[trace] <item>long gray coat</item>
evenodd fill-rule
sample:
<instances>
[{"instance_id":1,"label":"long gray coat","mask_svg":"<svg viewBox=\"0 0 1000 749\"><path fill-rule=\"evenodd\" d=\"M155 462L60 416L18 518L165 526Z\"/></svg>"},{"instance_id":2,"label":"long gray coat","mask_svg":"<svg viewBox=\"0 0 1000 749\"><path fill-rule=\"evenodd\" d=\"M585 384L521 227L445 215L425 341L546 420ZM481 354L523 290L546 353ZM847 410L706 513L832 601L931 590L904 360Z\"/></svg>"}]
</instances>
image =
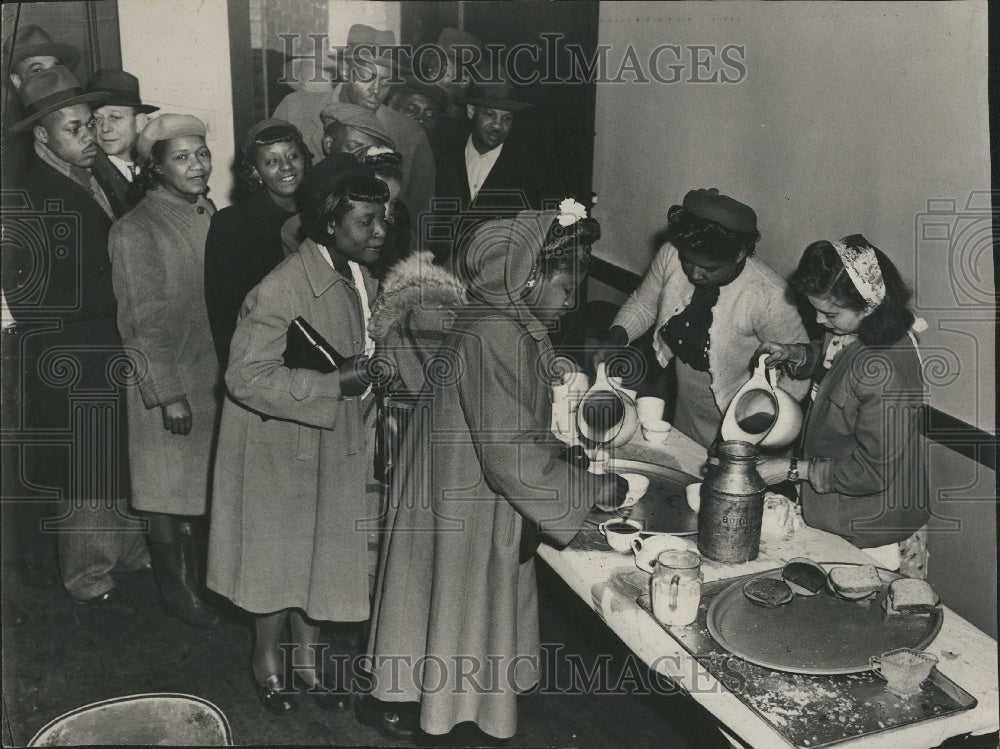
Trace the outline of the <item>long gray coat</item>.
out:
<instances>
[{"instance_id":1,"label":"long gray coat","mask_svg":"<svg viewBox=\"0 0 1000 749\"><path fill-rule=\"evenodd\" d=\"M371 398L341 396L339 375L283 366L288 325L300 315L344 357L364 353L364 331L360 299L353 282L330 266L310 239L296 253L285 260L247 296L231 346L226 380L228 395L224 404L215 469L207 585L251 613L267 613L296 606L316 620L359 621L369 618L368 530L378 528L377 509L366 504L366 483L372 471L370 452L365 448L373 437L362 416ZM363 268L367 295L374 300L377 284Z\"/></svg>"},{"instance_id":2,"label":"long gray coat","mask_svg":"<svg viewBox=\"0 0 1000 749\"><path fill-rule=\"evenodd\" d=\"M475 721L484 732L507 738L516 731L516 693L538 683L539 643L534 562L519 563L519 544L525 516L538 523L543 533L562 545L571 541L595 501L582 473L556 457L562 447L549 433L551 389L544 364L552 349L545 328L519 303L503 305L502 287L517 290L542 242L527 223L507 221L483 225L485 229L534 241L532 247L515 246L512 238L481 244L483 262L469 282L481 301L477 311L466 307L427 373L431 388L428 410L408 431L390 497L390 533L383 554L370 649L375 665L374 697L388 701L421 701L421 728L431 734L443 734L462 721ZM478 667L478 690L460 675Z\"/></svg>"},{"instance_id":3,"label":"long gray coat","mask_svg":"<svg viewBox=\"0 0 1000 749\"><path fill-rule=\"evenodd\" d=\"M217 425L220 394L220 375L209 326L204 293L204 246L214 206L202 196L194 205L160 187L155 189L111 228L109 239L113 287L118 303L118 325L126 351L134 363L139 383L126 391L133 504L137 510L197 516L206 512L210 483L210 462ZM192 432L177 436L164 428L160 406L174 402L186 397L192 412Z\"/></svg>"}]
</instances>

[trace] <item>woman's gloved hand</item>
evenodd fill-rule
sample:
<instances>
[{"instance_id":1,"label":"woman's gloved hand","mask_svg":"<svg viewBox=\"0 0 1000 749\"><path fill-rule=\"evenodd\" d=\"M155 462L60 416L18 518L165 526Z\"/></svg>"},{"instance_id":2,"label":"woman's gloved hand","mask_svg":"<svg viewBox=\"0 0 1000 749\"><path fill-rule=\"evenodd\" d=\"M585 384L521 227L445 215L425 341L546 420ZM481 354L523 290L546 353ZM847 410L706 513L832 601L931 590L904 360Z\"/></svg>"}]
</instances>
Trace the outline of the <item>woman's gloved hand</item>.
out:
<instances>
[{"instance_id":1,"label":"woman's gloved hand","mask_svg":"<svg viewBox=\"0 0 1000 749\"><path fill-rule=\"evenodd\" d=\"M372 384L374 380L368 365L370 359L364 355L356 355L347 358L337 370L340 380L341 395L349 397L363 395Z\"/></svg>"},{"instance_id":2,"label":"woman's gloved hand","mask_svg":"<svg viewBox=\"0 0 1000 749\"><path fill-rule=\"evenodd\" d=\"M629 341L628 334L624 328L618 325L613 325L591 355L591 364L596 372L598 365L618 353L628 345Z\"/></svg>"},{"instance_id":3,"label":"woman's gloved hand","mask_svg":"<svg viewBox=\"0 0 1000 749\"><path fill-rule=\"evenodd\" d=\"M585 471L589 468L590 460L582 446L578 445L573 445L566 448L559 453L558 458Z\"/></svg>"},{"instance_id":4,"label":"woman's gloved hand","mask_svg":"<svg viewBox=\"0 0 1000 749\"><path fill-rule=\"evenodd\" d=\"M808 367L810 355L810 346L803 343L779 343L767 341L761 344L754 353L749 363L749 367L752 371L757 365L760 356L767 354L766 365L770 367L780 366L792 376L803 374Z\"/></svg>"},{"instance_id":5,"label":"woman's gloved hand","mask_svg":"<svg viewBox=\"0 0 1000 749\"><path fill-rule=\"evenodd\" d=\"M167 430L176 435L186 435L190 433L193 425L192 413L190 407L186 398L181 398L180 400L167 404L161 406L161 411L164 427Z\"/></svg>"}]
</instances>

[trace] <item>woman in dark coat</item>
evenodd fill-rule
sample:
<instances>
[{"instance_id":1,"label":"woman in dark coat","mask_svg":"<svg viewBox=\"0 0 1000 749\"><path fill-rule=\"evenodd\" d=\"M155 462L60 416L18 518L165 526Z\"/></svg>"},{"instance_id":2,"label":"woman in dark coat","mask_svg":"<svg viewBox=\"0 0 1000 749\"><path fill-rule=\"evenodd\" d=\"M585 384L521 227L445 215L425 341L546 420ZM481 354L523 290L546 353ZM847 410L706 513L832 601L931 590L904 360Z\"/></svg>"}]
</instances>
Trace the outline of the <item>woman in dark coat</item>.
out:
<instances>
[{"instance_id":1,"label":"woman in dark coat","mask_svg":"<svg viewBox=\"0 0 1000 749\"><path fill-rule=\"evenodd\" d=\"M569 310L586 271L590 243L600 234L595 220L584 218L565 226L555 221L557 213L524 211L515 218L487 222L478 228L459 265L470 299L428 370L430 413L411 422L391 489L389 515L370 643L375 689L355 704L358 719L395 738L411 736L418 726L428 734L446 734L460 722L474 721L483 732L504 739L516 731L516 694L537 684L540 651L532 538L536 529L560 546L571 542L594 505L611 508L618 504L620 488L612 477L594 475L559 459L564 447L550 433L552 348L546 328ZM472 661L491 688L476 691L463 684L463 669Z\"/></svg>"},{"instance_id":2,"label":"woman in dark coat","mask_svg":"<svg viewBox=\"0 0 1000 749\"><path fill-rule=\"evenodd\" d=\"M235 330L240 309L247 294L284 259L280 234L281 226L296 213L295 196L312 161L297 127L281 119L266 119L255 124L247 134L240 176L244 189L251 192L245 200L221 210L213 216L205 247L205 296L214 344L223 373L228 363L230 343Z\"/></svg>"},{"instance_id":3,"label":"woman in dark coat","mask_svg":"<svg viewBox=\"0 0 1000 749\"><path fill-rule=\"evenodd\" d=\"M211 154L205 142L205 124L191 115L165 114L151 121L140 135L136 147L147 166L140 177L148 188L143 200L112 227L109 238L113 287L118 303L118 324L125 349L133 359L138 383L126 393L133 506L148 518L153 565L166 611L192 624L212 627L219 619L200 598L199 548L194 519L206 514L210 482L210 462L218 418L220 379L204 301L203 260L205 241L214 206L206 196L212 167Z\"/></svg>"},{"instance_id":4,"label":"woman in dark coat","mask_svg":"<svg viewBox=\"0 0 1000 749\"><path fill-rule=\"evenodd\" d=\"M370 603L369 522L378 523L380 497L369 490L373 454L374 418L370 388L344 374L375 347L367 337L368 310L378 288L367 267L377 258L385 238L384 206L387 187L351 154L335 154L316 165L305 180L300 197L306 241L248 294L233 338L226 378L227 389L216 459L207 585L255 616L255 641L251 664L254 687L265 708L280 715L293 711L298 703L291 684L283 684L285 670L280 642L287 623L295 649L296 672L310 689L320 682L319 664L311 664L321 621L356 622L368 620ZM347 361L328 373L286 356L289 326L300 317ZM341 690L317 690L312 694L323 709L338 710L349 706L349 694Z\"/></svg>"}]
</instances>

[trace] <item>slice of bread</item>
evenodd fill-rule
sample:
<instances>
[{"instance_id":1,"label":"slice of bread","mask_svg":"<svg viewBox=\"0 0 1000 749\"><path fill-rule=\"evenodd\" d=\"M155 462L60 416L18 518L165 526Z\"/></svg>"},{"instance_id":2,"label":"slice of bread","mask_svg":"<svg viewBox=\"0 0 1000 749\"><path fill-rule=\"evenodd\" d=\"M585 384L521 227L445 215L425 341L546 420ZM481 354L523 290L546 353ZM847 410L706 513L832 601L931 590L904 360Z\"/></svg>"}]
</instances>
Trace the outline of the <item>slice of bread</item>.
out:
<instances>
[{"instance_id":1,"label":"slice of bread","mask_svg":"<svg viewBox=\"0 0 1000 749\"><path fill-rule=\"evenodd\" d=\"M927 610L932 609L938 604L940 599L930 584L923 580L907 578L901 578L890 583L888 596L893 608L902 612L910 610Z\"/></svg>"},{"instance_id":2,"label":"slice of bread","mask_svg":"<svg viewBox=\"0 0 1000 749\"><path fill-rule=\"evenodd\" d=\"M794 597L792 590L785 581L767 577L759 577L748 581L743 588L744 595L754 604L765 608L774 608L789 603Z\"/></svg>"},{"instance_id":3,"label":"slice of bread","mask_svg":"<svg viewBox=\"0 0 1000 749\"><path fill-rule=\"evenodd\" d=\"M782 577L796 594L810 596L818 594L826 584L826 573L824 569L808 558L795 558L788 562L782 571Z\"/></svg>"},{"instance_id":4,"label":"slice of bread","mask_svg":"<svg viewBox=\"0 0 1000 749\"><path fill-rule=\"evenodd\" d=\"M875 566L870 564L863 565L841 566L832 568L829 572L829 579L832 586L836 591L849 596L860 596L870 594L882 588L882 583Z\"/></svg>"}]
</instances>

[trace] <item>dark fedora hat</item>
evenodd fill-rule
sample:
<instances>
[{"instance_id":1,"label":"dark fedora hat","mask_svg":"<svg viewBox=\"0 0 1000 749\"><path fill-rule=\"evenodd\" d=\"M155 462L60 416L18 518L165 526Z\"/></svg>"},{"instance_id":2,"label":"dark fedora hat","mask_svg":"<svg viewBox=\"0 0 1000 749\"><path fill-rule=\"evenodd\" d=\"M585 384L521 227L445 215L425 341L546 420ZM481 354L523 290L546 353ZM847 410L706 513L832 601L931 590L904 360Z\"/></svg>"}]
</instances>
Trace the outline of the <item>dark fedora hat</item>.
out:
<instances>
[{"instance_id":1,"label":"dark fedora hat","mask_svg":"<svg viewBox=\"0 0 1000 749\"><path fill-rule=\"evenodd\" d=\"M461 101L465 104L519 113L527 111L532 107L531 103L516 99L516 92L513 86L507 82L494 83L484 82L471 84L467 94Z\"/></svg>"},{"instance_id":2,"label":"dark fedora hat","mask_svg":"<svg viewBox=\"0 0 1000 749\"><path fill-rule=\"evenodd\" d=\"M27 79L22 86L19 93L25 112L25 118L11 126L10 130L14 133L26 130L47 114L74 105L84 103L104 103L110 95L102 91L86 92L72 73L62 65L56 65L49 69L42 71Z\"/></svg>"},{"instance_id":3,"label":"dark fedora hat","mask_svg":"<svg viewBox=\"0 0 1000 749\"><path fill-rule=\"evenodd\" d=\"M393 68L405 73L411 72L409 66L395 55L399 62L394 60L390 50L380 48L396 46L395 33L389 30L379 30L364 24L354 24L349 28L346 46L335 47L327 56L338 60L354 60L371 61L377 64ZM367 48L364 55L359 47L363 45Z\"/></svg>"},{"instance_id":4,"label":"dark fedora hat","mask_svg":"<svg viewBox=\"0 0 1000 749\"><path fill-rule=\"evenodd\" d=\"M139 82L136 77L124 71L115 69L102 69L95 72L88 84L87 91L92 92L107 92L111 97L102 105L128 106L132 107L139 113L149 113L158 111L159 107L143 104L140 97Z\"/></svg>"},{"instance_id":5,"label":"dark fedora hat","mask_svg":"<svg viewBox=\"0 0 1000 749\"><path fill-rule=\"evenodd\" d=\"M440 84L434 84L426 83L414 77L406 77L401 84L397 84L392 87L392 91L403 93L419 94L426 97L437 104L443 109L447 108L451 103L451 97L448 91Z\"/></svg>"},{"instance_id":6,"label":"dark fedora hat","mask_svg":"<svg viewBox=\"0 0 1000 749\"><path fill-rule=\"evenodd\" d=\"M49 34L42 28L32 23L16 30L13 38L9 38L4 45L5 54L11 54L11 66L15 67L24 60L31 57L50 56L57 58L61 64L70 70L74 70L81 58L81 54L79 50L71 45L54 42Z\"/></svg>"}]
</instances>

